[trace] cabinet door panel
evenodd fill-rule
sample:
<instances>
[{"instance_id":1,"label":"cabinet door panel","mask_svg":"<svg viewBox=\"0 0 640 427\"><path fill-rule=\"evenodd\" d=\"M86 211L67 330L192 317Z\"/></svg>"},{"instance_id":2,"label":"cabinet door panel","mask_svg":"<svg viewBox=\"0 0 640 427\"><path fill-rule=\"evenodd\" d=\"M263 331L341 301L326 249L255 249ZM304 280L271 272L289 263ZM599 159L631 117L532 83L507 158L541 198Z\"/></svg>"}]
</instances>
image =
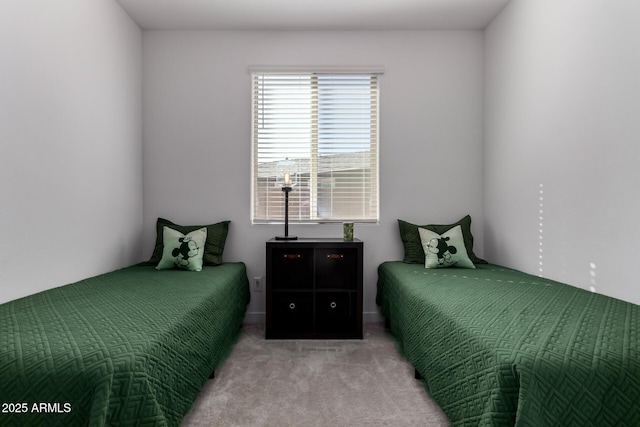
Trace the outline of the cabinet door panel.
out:
<instances>
[{"instance_id":1,"label":"cabinet door panel","mask_svg":"<svg viewBox=\"0 0 640 427\"><path fill-rule=\"evenodd\" d=\"M281 293L274 293L272 297L272 325L274 333L292 333L311 332L313 324L313 293L279 292Z\"/></svg>"},{"instance_id":2,"label":"cabinet door panel","mask_svg":"<svg viewBox=\"0 0 640 427\"><path fill-rule=\"evenodd\" d=\"M355 332L357 326L355 322L356 304L356 294L349 292L320 292L316 294L316 331L320 333L344 333L346 334Z\"/></svg>"},{"instance_id":3,"label":"cabinet door panel","mask_svg":"<svg viewBox=\"0 0 640 427\"><path fill-rule=\"evenodd\" d=\"M313 289L313 249L303 248L274 248L272 254L272 285L273 289Z\"/></svg>"},{"instance_id":4,"label":"cabinet door panel","mask_svg":"<svg viewBox=\"0 0 640 427\"><path fill-rule=\"evenodd\" d=\"M318 249L316 253L316 288L321 289L335 288L346 289L356 289L357 285L358 261L356 248L335 248L333 249Z\"/></svg>"}]
</instances>

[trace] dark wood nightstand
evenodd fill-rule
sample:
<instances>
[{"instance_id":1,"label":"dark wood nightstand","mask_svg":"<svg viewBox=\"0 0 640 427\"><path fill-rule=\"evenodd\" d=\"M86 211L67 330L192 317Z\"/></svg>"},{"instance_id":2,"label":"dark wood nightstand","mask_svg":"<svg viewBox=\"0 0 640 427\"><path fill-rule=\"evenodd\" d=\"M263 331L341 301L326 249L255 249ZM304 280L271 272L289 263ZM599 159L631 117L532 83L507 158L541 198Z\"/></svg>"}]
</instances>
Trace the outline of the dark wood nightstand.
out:
<instances>
[{"instance_id":1,"label":"dark wood nightstand","mask_svg":"<svg viewBox=\"0 0 640 427\"><path fill-rule=\"evenodd\" d=\"M362 339L363 242L357 239L346 241L339 239L300 239L292 241L270 240L266 242L266 339L295 339L299 338L316 339Z\"/></svg>"}]
</instances>

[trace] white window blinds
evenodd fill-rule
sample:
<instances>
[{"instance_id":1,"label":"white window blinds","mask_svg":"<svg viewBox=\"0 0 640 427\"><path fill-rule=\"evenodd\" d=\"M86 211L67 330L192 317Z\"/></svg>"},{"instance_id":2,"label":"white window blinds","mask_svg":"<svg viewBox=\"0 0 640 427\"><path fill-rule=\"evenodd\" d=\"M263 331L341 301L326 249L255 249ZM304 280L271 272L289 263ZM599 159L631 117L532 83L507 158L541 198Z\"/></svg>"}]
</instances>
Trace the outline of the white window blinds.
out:
<instances>
[{"instance_id":1,"label":"white window blinds","mask_svg":"<svg viewBox=\"0 0 640 427\"><path fill-rule=\"evenodd\" d=\"M277 177L278 165L284 162L295 164L296 184L289 196L289 222L339 222L343 221L374 222L378 220L378 75L374 73L252 73L252 154L253 160L252 199L252 222L257 223L280 222L284 220L284 194L281 189L282 177Z\"/></svg>"}]
</instances>

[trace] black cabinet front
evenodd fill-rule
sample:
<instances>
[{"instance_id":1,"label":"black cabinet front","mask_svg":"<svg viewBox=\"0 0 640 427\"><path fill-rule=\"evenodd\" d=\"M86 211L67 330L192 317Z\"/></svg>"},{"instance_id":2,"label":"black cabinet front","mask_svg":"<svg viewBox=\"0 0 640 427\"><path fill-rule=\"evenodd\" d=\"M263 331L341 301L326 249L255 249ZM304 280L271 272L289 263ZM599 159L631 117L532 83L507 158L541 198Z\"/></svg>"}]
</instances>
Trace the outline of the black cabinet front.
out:
<instances>
[{"instance_id":1,"label":"black cabinet front","mask_svg":"<svg viewBox=\"0 0 640 427\"><path fill-rule=\"evenodd\" d=\"M313 286L313 273L314 253L313 249L299 248L279 248L273 249L271 259L272 283L273 289L311 289Z\"/></svg>"},{"instance_id":2,"label":"black cabinet front","mask_svg":"<svg viewBox=\"0 0 640 427\"><path fill-rule=\"evenodd\" d=\"M328 334L343 334L350 335L356 333L356 326L355 319L357 296L355 293L347 292L320 292L316 294L315 308L316 306L316 331Z\"/></svg>"},{"instance_id":3,"label":"black cabinet front","mask_svg":"<svg viewBox=\"0 0 640 427\"><path fill-rule=\"evenodd\" d=\"M284 336L291 334L299 334L311 330L313 323L313 293L289 292L277 292L272 297L272 322L273 330Z\"/></svg>"},{"instance_id":4,"label":"black cabinet front","mask_svg":"<svg viewBox=\"0 0 640 427\"><path fill-rule=\"evenodd\" d=\"M362 338L362 321L363 243L357 239L351 242L346 242L340 239L301 239L294 241L281 241L271 240L267 242L266 338Z\"/></svg>"},{"instance_id":5,"label":"black cabinet front","mask_svg":"<svg viewBox=\"0 0 640 427\"><path fill-rule=\"evenodd\" d=\"M322 289L333 288L356 289L358 284L357 278L358 272L357 253L357 249L353 248L336 248L334 249L318 249L316 252L316 289Z\"/></svg>"}]
</instances>

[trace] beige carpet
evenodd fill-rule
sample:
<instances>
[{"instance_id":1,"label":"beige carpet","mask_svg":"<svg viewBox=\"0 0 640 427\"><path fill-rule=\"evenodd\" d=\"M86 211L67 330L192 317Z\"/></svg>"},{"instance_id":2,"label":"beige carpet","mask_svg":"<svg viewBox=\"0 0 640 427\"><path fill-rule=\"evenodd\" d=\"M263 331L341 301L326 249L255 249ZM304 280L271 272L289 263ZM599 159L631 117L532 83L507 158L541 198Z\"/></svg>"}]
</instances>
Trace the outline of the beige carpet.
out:
<instances>
[{"instance_id":1,"label":"beige carpet","mask_svg":"<svg viewBox=\"0 0 640 427\"><path fill-rule=\"evenodd\" d=\"M365 324L365 340L265 340L263 325L245 325L240 338L231 355L216 373L216 377L206 383L193 407L183 420L182 427L197 426L268 426L278 427L291 426L311 427L372 426L445 426L449 423L438 406L428 397L422 384L413 378L413 369L398 352L394 342L381 324Z\"/></svg>"}]
</instances>

